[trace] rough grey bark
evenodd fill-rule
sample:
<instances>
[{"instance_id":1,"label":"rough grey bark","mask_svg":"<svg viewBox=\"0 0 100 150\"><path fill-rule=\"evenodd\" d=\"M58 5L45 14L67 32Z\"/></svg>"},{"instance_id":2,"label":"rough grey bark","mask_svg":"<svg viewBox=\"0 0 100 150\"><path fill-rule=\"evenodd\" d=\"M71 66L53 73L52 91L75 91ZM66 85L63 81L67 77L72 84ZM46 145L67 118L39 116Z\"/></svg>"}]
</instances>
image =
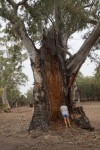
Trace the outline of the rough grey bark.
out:
<instances>
[{"instance_id":1,"label":"rough grey bark","mask_svg":"<svg viewBox=\"0 0 100 150\"><path fill-rule=\"evenodd\" d=\"M43 130L47 130L50 123L50 113L49 106L48 102L49 104L48 96L46 91L47 91L45 80L44 71L45 71L43 67L43 61L41 57L39 56L41 55L37 55L37 56L35 60L35 64L31 59L31 66L33 71L34 77L34 87L33 91L34 99L34 111L31 123L30 122L30 126L29 130L32 130L34 127L34 129L38 129L38 128Z\"/></svg>"}]
</instances>

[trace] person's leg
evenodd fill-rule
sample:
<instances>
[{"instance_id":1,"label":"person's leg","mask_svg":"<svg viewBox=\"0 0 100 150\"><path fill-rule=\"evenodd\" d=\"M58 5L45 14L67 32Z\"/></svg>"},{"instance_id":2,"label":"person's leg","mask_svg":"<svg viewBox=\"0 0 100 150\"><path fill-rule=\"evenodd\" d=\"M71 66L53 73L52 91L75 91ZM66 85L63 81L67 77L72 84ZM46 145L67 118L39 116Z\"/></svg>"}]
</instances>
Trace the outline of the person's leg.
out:
<instances>
[{"instance_id":1,"label":"person's leg","mask_svg":"<svg viewBox=\"0 0 100 150\"><path fill-rule=\"evenodd\" d=\"M64 122L67 128L68 124L67 126L67 121L65 117L64 118Z\"/></svg>"},{"instance_id":2,"label":"person's leg","mask_svg":"<svg viewBox=\"0 0 100 150\"><path fill-rule=\"evenodd\" d=\"M70 121L68 116L66 119L67 121L68 127L71 127Z\"/></svg>"}]
</instances>

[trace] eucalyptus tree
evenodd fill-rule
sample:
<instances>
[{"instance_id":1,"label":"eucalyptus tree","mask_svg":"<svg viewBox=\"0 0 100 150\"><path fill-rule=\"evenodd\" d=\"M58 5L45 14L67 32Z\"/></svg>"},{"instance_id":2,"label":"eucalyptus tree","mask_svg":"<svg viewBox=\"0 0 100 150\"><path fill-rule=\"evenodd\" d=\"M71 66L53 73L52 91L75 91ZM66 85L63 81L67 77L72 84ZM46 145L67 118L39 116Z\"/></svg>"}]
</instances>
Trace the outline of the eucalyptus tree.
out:
<instances>
[{"instance_id":1,"label":"eucalyptus tree","mask_svg":"<svg viewBox=\"0 0 100 150\"><path fill-rule=\"evenodd\" d=\"M5 109L10 108L9 102L8 99L8 92L9 90L9 95L10 95L13 88L13 90L19 86L17 85L21 85L25 84L25 83L28 79L26 75L22 72L22 63L27 57L26 53L21 53L20 50L22 49L22 45L21 44L17 42L16 43L12 40L14 39L12 39L9 44L8 36L6 35L4 35L4 36L0 38L0 44L1 46L0 53L1 51L0 56L0 87L2 90L2 101L5 106Z\"/></svg>"},{"instance_id":2,"label":"eucalyptus tree","mask_svg":"<svg viewBox=\"0 0 100 150\"><path fill-rule=\"evenodd\" d=\"M34 114L31 121L30 126L30 130L38 128L42 129L46 129L50 125L50 121L59 120L60 118L60 113L59 108L63 101L65 101L69 108L70 114L74 113L73 109L73 105L72 101L70 97L71 92L71 88L76 78L78 72L82 64L83 64L91 49L99 38L100 36L100 16L99 18L100 10L100 5L99 0L94 1L94 0L49 0L50 1L44 0L1 0L0 5L0 15L7 23L6 28L7 26L7 32L12 36L16 36L23 44L29 54L31 62L31 65L34 76ZM73 56L70 52L68 48L68 39L70 39L71 35L77 31L83 30L88 27L91 28L91 32L88 36L84 43L78 51ZM83 112L78 119L78 124L81 124L81 127L91 128L90 124ZM36 46L37 42L38 42L40 46L39 50ZM76 112L79 113L80 111Z\"/></svg>"},{"instance_id":3,"label":"eucalyptus tree","mask_svg":"<svg viewBox=\"0 0 100 150\"><path fill-rule=\"evenodd\" d=\"M11 107L11 108L16 107L18 107L20 102L21 93L19 88L18 85L14 84L11 84L7 89L7 98Z\"/></svg>"}]
</instances>

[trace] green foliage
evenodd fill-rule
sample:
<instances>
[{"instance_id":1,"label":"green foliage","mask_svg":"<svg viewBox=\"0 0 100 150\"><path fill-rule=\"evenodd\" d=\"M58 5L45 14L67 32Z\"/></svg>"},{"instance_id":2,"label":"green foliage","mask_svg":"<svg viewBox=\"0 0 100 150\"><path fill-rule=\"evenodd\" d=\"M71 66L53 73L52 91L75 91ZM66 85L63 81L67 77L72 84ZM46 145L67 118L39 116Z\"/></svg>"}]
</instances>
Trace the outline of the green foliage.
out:
<instances>
[{"instance_id":1,"label":"green foliage","mask_svg":"<svg viewBox=\"0 0 100 150\"><path fill-rule=\"evenodd\" d=\"M19 85L23 85L28 81L28 77L22 72L22 62L27 59L27 54L23 51L22 50L22 44L20 42L16 41L16 44L13 39L14 38L10 38L10 42L9 44L9 39L7 35L4 35L4 36L0 38L0 43L1 47L0 52L0 95L2 98L2 89L6 87L7 89L7 98L11 105L13 105L13 103L18 102L20 99L20 94L21 94L18 88Z\"/></svg>"},{"instance_id":2,"label":"green foliage","mask_svg":"<svg viewBox=\"0 0 100 150\"><path fill-rule=\"evenodd\" d=\"M100 64L96 67L95 71L95 75L94 73L96 79L99 81L100 79Z\"/></svg>"},{"instance_id":3,"label":"green foliage","mask_svg":"<svg viewBox=\"0 0 100 150\"><path fill-rule=\"evenodd\" d=\"M35 34L35 32L38 36L39 30L41 33L41 26L43 30L43 28L47 27L50 22L54 24L55 20L54 11L55 5L55 1L53 0L45 1L47 0L42 0L34 3L32 2L29 3L29 5L25 5L26 10L24 14L23 12L23 17L25 21L26 21L28 25L28 29L31 34ZM87 9L84 9L84 7L88 2L89 4L89 0L88 1L84 1L78 0L80 1L68 0L63 0L65 1L59 0L59 10L61 10L61 15L62 17L64 30L66 31L68 35L72 34L74 31L82 29L85 27L90 13ZM23 10L21 7L21 11ZM61 22L58 23L62 24Z\"/></svg>"},{"instance_id":4,"label":"green foliage","mask_svg":"<svg viewBox=\"0 0 100 150\"><path fill-rule=\"evenodd\" d=\"M3 31L11 36L8 36L8 37L10 41L13 36L15 41L16 39L20 41L19 38L17 31L20 26L19 26L16 28L17 16L21 18L23 21L25 25L25 30L26 30L29 37L35 42L35 41L39 41L40 42L42 38L43 29L45 28L47 31L50 26L54 27L57 32L56 26L56 22L55 24L56 19L55 15L56 11L56 5L57 3L58 7L60 13L57 15L60 16L61 19L60 20L58 16L58 23L61 30L63 27L63 31L62 32L65 37L65 33L66 34L67 40L74 32L82 30L85 28L87 28L90 22L98 22L99 18L99 14L100 6L99 0L94 1L88 0L54 0L48 0L50 1L44 0L35 0L33 1L29 0L18 7L18 10L15 9L15 5L16 5L17 1L13 1L16 2L16 3L11 5L12 2L9 3L7 0L1 0L0 3L1 7L0 8L0 16L2 16L4 20L6 17L6 25ZM89 31L89 33L87 36L91 33ZM98 44L94 46L96 46L99 44L97 43ZM13 20L15 19L16 21ZM67 45L67 41L66 42Z\"/></svg>"},{"instance_id":5,"label":"green foliage","mask_svg":"<svg viewBox=\"0 0 100 150\"><path fill-rule=\"evenodd\" d=\"M31 38L35 37L34 38L34 40L38 40L41 39L41 33L43 29L43 28L47 28L50 26L55 24L55 6L57 1L61 15L61 17L63 22L62 23L58 21L60 23L58 24L63 24L64 32L66 31L67 34L70 35L74 32L78 30L81 30L86 27L88 22L89 22L90 17L92 16L93 20L98 20L98 16L99 10L100 5L99 0L91 2L90 0L67 0L52 0L46 1L48 0L39 0L33 1L27 0L27 3L24 4L19 7L18 15L23 19L26 25L26 27L27 31ZM10 19L13 23L13 18L10 18L12 16L13 17L12 13L14 14L12 7L6 0L4 1L1 0L0 2L1 8L1 13L4 18ZM13 27L9 21L6 26L5 32L10 34L11 36L15 36L14 32ZM7 15L8 15L10 17L8 18Z\"/></svg>"},{"instance_id":6,"label":"green foliage","mask_svg":"<svg viewBox=\"0 0 100 150\"><path fill-rule=\"evenodd\" d=\"M0 97L1 97L3 92L3 88L0 88Z\"/></svg>"},{"instance_id":7,"label":"green foliage","mask_svg":"<svg viewBox=\"0 0 100 150\"><path fill-rule=\"evenodd\" d=\"M0 87L5 87L5 86L7 87L12 84L19 85L23 84L27 81L27 77L22 71L22 63L27 57L26 53L21 53L22 47L22 46L19 42L17 43L18 42L15 43L14 41L10 42L10 43L9 45L9 40L7 40L7 36L3 36L5 37L1 38L1 43L2 45L1 49L2 53L0 55L0 69L1 67L0 74Z\"/></svg>"},{"instance_id":8,"label":"green foliage","mask_svg":"<svg viewBox=\"0 0 100 150\"><path fill-rule=\"evenodd\" d=\"M20 97L21 93L16 85L12 84L9 86L8 85L7 92L7 98L10 104L10 106L14 107L16 103L17 101L17 104L20 100Z\"/></svg>"},{"instance_id":9,"label":"green foliage","mask_svg":"<svg viewBox=\"0 0 100 150\"><path fill-rule=\"evenodd\" d=\"M29 101L26 96L22 95L17 86L12 85L12 87L8 87L7 90L7 98L11 107L15 107L29 105Z\"/></svg>"},{"instance_id":10,"label":"green foliage","mask_svg":"<svg viewBox=\"0 0 100 150\"><path fill-rule=\"evenodd\" d=\"M100 100L100 78L98 78L96 77L100 75L97 73L96 72L95 76L90 77L86 77L82 76L79 78L78 76L77 81L79 91L80 89L81 96L81 100L93 100L91 101L96 100Z\"/></svg>"},{"instance_id":11,"label":"green foliage","mask_svg":"<svg viewBox=\"0 0 100 150\"><path fill-rule=\"evenodd\" d=\"M33 103L33 88L30 88L27 92L26 94L27 100L28 101L32 103Z\"/></svg>"},{"instance_id":12,"label":"green foliage","mask_svg":"<svg viewBox=\"0 0 100 150\"><path fill-rule=\"evenodd\" d=\"M27 99L24 95L21 95L19 100L18 105L21 106L29 105L29 101Z\"/></svg>"}]
</instances>

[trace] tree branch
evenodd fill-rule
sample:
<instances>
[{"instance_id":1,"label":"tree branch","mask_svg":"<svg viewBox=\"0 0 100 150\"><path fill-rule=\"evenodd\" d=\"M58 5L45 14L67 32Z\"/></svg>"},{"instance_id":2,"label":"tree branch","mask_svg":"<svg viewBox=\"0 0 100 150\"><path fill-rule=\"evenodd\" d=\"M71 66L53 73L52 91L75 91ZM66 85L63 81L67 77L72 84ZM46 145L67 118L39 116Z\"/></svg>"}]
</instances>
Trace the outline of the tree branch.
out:
<instances>
[{"instance_id":1,"label":"tree branch","mask_svg":"<svg viewBox=\"0 0 100 150\"><path fill-rule=\"evenodd\" d=\"M72 57L72 55L69 51L64 48L63 48L59 45L57 45L62 51L71 57Z\"/></svg>"},{"instance_id":2,"label":"tree branch","mask_svg":"<svg viewBox=\"0 0 100 150\"><path fill-rule=\"evenodd\" d=\"M5 0L11 5L13 6L11 7L16 7L16 3L12 0Z\"/></svg>"},{"instance_id":3,"label":"tree branch","mask_svg":"<svg viewBox=\"0 0 100 150\"><path fill-rule=\"evenodd\" d=\"M15 14L17 14L17 10L18 8L16 3L12 0L6 0L12 7Z\"/></svg>"},{"instance_id":4,"label":"tree branch","mask_svg":"<svg viewBox=\"0 0 100 150\"><path fill-rule=\"evenodd\" d=\"M95 20L89 19L89 22L87 23L90 23L94 25L96 25L98 22Z\"/></svg>"},{"instance_id":5,"label":"tree branch","mask_svg":"<svg viewBox=\"0 0 100 150\"><path fill-rule=\"evenodd\" d=\"M21 39L23 43L23 44L27 50L29 54L31 61L32 59L34 63L36 55L37 54L37 50L33 42L28 35L26 30L25 27L24 23L23 22L20 18L17 17L17 22L16 20L14 26L15 30Z\"/></svg>"},{"instance_id":6,"label":"tree branch","mask_svg":"<svg viewBox=\"0 0 100 150\"><path fill-rule=\"evenodd\" d=\"M28 0L23 0L21 1L22 2L16 3L12 0L7 0L7 1L11 6L12 4L13 9L17 12L18 7L21 5L25 4L27 1Z\"/></svg>"},{"instance_id":7,"label":"tree branch","mask_svg":"<svg viewBox=\"0 0 100 150\"><path fill-rule=\"evenodd\" d=\"M91 7L94 5L94 2L90 3L92 4L88 4L84 6L84 8Z\"/></svg>"},{"instance_id":8,"label":"tree branch","mask_svg":"<svg viewBox=\"0 0 100 150\"><path fill-rule=\"evenodd\" d=\"M55 11L54 9L55 13L55 24L57 31L56 31L58 35L59 33L61 37L62 36L63 24L63 23L61 15L60 5L59 0L55 0Z\"/></svg>"},{"instance_id":9,"label":"tree branch","mask_svg":"<svg viewBox=\"0 0 100 150\"><path fill-rule=\"evenodd\" d=\"M27 1L28 0L22 0L21 2L17 3L17 7L21 6L19 5L24 5Z\"/></svg>"},{"instance_id":10,"label":"tree branch","mask_svg":"<svg viewBox=\"0 0 100 150\"><path fill-rule=\"evenodd\" d=\"M13 27L14 31L16 31L16 32L23 42L23 44L27 50L31 59L31 61L32 59L34 63L37 52L36 50L37 50L33 42L28 35L26 30L25 27L24 23L23 22L17 15L18 14L14 14L6 10L5 12L4 9L1 8L0 11L0 16L10 21Z\"/></svg>"},{"instance_id":11,"label":"tree branch","mask_svg":"<svg viewBox=\"0 0 100 150\"><path fill-rule=\"evenodd\" d=\"M7 1L11 6L12 4L12 6L15 10L17 7L16 3L12 0L7 0Z\"/></svg>"},{"instance_id":12,"label":"tree branch","mask_svg":"<svg viewBox=\"0 0 100 150\"><path fill-rule=\"evenodd\" d=\"M89 53L92 47L100 36L100 18L99 21L92 32L89 37L84 43L76 54L70 59L69 60L68 64L67 65L67 70L69 74L70 72L70 75L77 72L78 69L79 71L79 69L82 65Z\"/></svg>"}]
</instances>

